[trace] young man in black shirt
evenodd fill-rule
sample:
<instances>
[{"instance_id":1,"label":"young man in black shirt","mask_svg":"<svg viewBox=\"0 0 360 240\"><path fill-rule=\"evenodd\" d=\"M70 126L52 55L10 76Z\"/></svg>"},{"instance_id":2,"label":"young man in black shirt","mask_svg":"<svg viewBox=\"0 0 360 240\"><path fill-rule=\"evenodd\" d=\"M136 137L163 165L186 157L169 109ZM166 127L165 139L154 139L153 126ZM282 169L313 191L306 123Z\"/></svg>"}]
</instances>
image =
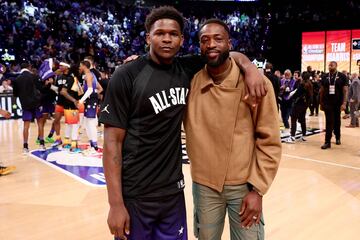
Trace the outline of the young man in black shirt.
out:
<instances>
[{"instance_id":1,"label":"young man in black shirt","mask_svg":"<svg viewBox=\"0 0 360 240\"><path fill-rule=\"evenodd\" d=\"M31 65L28 63L21 63L21 73L13 82L13 92L14 96L19 97L21 103L22 109L22 118L24 122L23 137L23 152L26 153L29 151L28 145L28 141L30 122L35 119L37 119L38 129L38 136L43 137L43 126L41 121L38 120L42 117L40 106L41 93L37 87L40 78L31 72ZM44 148L46 147L43 139L40 143L41 147Z\"/></svg>"},{"instance_id":2,"label":"young man in black shirt","mask_svg":"<svg viewBox=\"0 0 360 240\"><path fill-rule=\"evenodd\" d=\"M69 73L70 69L70 65L64 62L60 62L59 67L59 71L61 74L56 78L55 83L52 87L57 90L58 96L57 101L55 107L55 112L53 124L56 135L55 143L51 146L55 147L60 146L63 144L60 133L61 126L60 122L62 117L64 114L64 103L66 99L65 98L61 93L61 91L67 80ZM71 142L65 142L65 144L69 144Z\"/></svg>"},{"instance_id":3,"label":"young man in black shirt","mask_svg":"<svg viewBox=\"0 0 360 240\"><path fill-rule=\"evenodd\" d=\"M65 141L64 148L69 148L71 152L77 153L81 152L77 145L78 136L79 120L79 110L78 112L80 95L82 92L81 87L74 75L68 71L63 73L66 74L65 81L62 87L60 94L65 98L63 101L65 121ZM68 140L71 139L71 142Z\"/></svg>"},{"instance_id":4,"label":"young man in black shirt","mask_svg":"<svg viewBox=\"0 0 360 240\"><path fill-rule=\"evenodd\" d=\"M108 91L101 109L100 122L105 123L103 161L110 207L108 222L111 233L119 239L154 239L187 239L186 213L183 190L184 182L182 171L181 126L191 79L204 65L199 57L175 57L183 42L183 32L184 22L181 14L175 9L171 7L161 7L153 10L146 19L147 41L150 48L149 54L116 69L109 83ZM251 74L260 74L247 58L250 67L245 70L245 76L251 68ZM262 77L258 77L260 82L257 88L259 95L264 91ZM252 93L256 88L251 88Z\"/></svg>"},{"instance_id":5,"label":"young man in black shirt","mask_svg":"<svg viewBox=\"0 0 360 240\"><path fill-rule=\"evenodd\" d=\"M41 101L40 99L41 104L40 108L42 116L39 120L40 121L42 126L44 127L49 116L49 114L51 114L54 112L55 108L56 93L52 90L51 91L51 87L54 81L55 73L51 72L45 76L41 76L41 82L39 82L39 89L41 93ZM36 142L39 143L43 142L43 140L47 143L51 143L55 142L51 139L53 138L46 137L48 138L42 139L39 135L38 138ZM43 133L44 129L42 129Z\"/></svg>"},{"instance_id":6,"label":"young man in black shirt","mask_svg":"<svg viewBox=\"0 0 360 240\"><path fill-rule=\"evenodd\" d=\"M337 71L337 62L333 61L329 63L329 73L325 74L321 79L320 98L320 104L321 110L325 111L326 123L326 128L325 143L320 147L323 149L331 148L331 144L332 132L334 132L336 139L336 146L341 144L340 136L341 137L340 129L341 123L341 119L340 115L342 111L346 108L348 87L348 82L347 77L343 74Z\"/></svg>"},{"instance_id":7,"label":"young man in black shirt","mask_svg":"<svg viewBox=\"0 0 360 240\"><path fill-rule=\"evenodd\" d=\"M313 86L313 93L312 100L310 103L310 108L309 106L310 111L310 115L308 116L314 116L314 112L316 117L317 115L318 117L319 109L319 99L320 83L321 79L319 75L317 74L315 74L314 77L312 77L310 78Z\"/></svg>"}]
</instances>

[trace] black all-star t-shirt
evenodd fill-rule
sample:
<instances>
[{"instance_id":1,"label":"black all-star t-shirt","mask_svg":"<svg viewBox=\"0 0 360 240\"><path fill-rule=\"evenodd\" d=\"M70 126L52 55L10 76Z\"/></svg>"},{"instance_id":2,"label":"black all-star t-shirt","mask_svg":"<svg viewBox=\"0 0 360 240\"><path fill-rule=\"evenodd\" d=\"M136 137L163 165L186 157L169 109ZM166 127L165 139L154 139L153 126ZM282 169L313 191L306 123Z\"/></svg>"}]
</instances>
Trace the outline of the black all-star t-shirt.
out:
<instances>
[{"instance_id":1,"label":"black all-star t-shirt","mask_svg":"<svg viewBox=\"0 0 360 240\"><path fill-rule=\"evenodd\" d=\"M57 105L64 106L65 103L67 99L60 93L65 84L73 77L69 74L63 74L59 76L58 76L55 82L55 86L59 87L58 88L58 92Z\"/></svg>"},{"instance_id":2,"label":"black all-star t-shirt","mask_svg":"<svg viewBox=\"0 0 360 240\"><path fill-rule=\"evenodd\" d=\"M75 99L78 100L80 99L79 92L78 94L79 87L73 88L75 83L76 84L74 76L73 74L68 74L70 75L66 75L64 79L66 80L62 87L62 88L66 88L69 95ZM77 109L77 108L74 103L63 96L63 107L66 109ZM62 96L61 93L60 95Z\"/></svg>"},{"instance_id":3,"label":"black all-star t-shirt","mask_svg":"<svg viewBox=\"0 0 360 240\"><path fill-rule=\"evenodd\" d=\"M334 106L340 107L344 101L343 87L349 85L349 83L346 77L343 73L337 72L333 74L328 73L322 77L321 84L324 88L323 103L325 107L336 107ZM335 94L330 94L329 91L330 85L334 85L335 87Z\"/></svg>"},{"instance_id":4,"label":"black all-star t-shirt","mask_svg":"<svg viewBox=\"0 0 360 240\"><path fill-rule=\"evenodd\" d=\"M134 61L121 66L116 69L109 83L107 92L101 109L100 122L127 130L123 145L122 182L124 198L158 197L172 194L182 191L184 184L182 171L181 126L191 79L204 65L198 56L176 57L171 65L159 65L155 63L146 55Z\"/></svg>"}]
</instances>

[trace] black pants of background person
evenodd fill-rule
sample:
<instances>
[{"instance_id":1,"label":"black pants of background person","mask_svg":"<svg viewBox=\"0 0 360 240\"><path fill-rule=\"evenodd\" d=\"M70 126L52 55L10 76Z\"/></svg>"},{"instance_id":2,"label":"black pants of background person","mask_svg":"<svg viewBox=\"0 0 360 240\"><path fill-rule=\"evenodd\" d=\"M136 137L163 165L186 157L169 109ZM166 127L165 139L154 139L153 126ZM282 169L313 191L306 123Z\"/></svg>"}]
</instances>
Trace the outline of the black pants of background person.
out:
<instances>
[{"instance_id":1,"label":"black pants of background person","mask_svg":"<svg viewBox=\"0 0 360 240\"><path fill-rule=\"evenodd\" d=\"M353 102L349 104L350 106L350 115L351 119L350 126L357 127L359 127L359 122L358 115L357 117L355 113L358 109L359 107L359 102L355 101L357 102Z\"/></svg>"},{"instance_id":2,"label":"black pants of background person","mask_svg":"<svg viewBox=\"0 0 360 240\"><path fill-rule=\"evenodd\" d=\"M302 135L305 136L306 136L306 119L305 119L307 107L306 105L295 105L292 110L291 119L291 136L294 137L296 133L297 127L297 120L301 125L302 131Z\"/></svg>"},{"instance_id":3,"label":"black pants of background person","mask_svg":"<svg viewBox=\"0 0 360 240\"><path fill-rule=\"evenodd\" d=\"M349 102L347 102L345 112L344 110L345 114L350 114L350 111Z\"/></svg>"},{"instance_id":4,"label":"black pants of background person","mask_svg":"<svg viewBox=\"0 0 360 240\"><path fill-rule=\"evenodd\" d=\"M311 103L309 107L310 111L310 114L311 116L314 115L314 111L317 116L319 112L319 95L314 95L312 101L312 105Z\"/></svg>"},{"instance_id":5,"label":"black pants of background person","mask_svg":"<svg viewBox=\"0 0 360 240\"><path fill-rule=\"evenodd\" d=\"M341 107L339 106L327 106L329 107L325 107L326 128L325 143L326 143L330 144L331 142L332 134L333 130L336 138L336 140L340 140L341 135L340 131L341 121L341 116L340 118L341 112Z\"/></svg>"},{"instance_id":6,"label":"black pants of background person","mask_svg":"<svg viewBox=\"0 0 360 240\"><path fill-rule=\"evenodd\" d=\"M289 119L290 116L292 111L292 103L291 101L287 101L283 100L280 105L281 114L283 122L285 128L288 129L290 128Z\"/></svg>"}]
</instances>

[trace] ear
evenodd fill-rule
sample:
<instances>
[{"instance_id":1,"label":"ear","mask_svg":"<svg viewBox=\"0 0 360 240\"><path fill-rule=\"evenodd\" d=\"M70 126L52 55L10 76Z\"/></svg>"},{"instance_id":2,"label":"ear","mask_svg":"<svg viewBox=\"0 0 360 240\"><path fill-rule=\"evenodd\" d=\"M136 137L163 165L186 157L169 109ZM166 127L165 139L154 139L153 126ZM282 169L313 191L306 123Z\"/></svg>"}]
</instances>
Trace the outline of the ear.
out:
<instances>
[{"instance_id":1,"label":"ear","mask_svg":"<svg viewBox=\"0 0 360 240\"><path fill-rule=\"evenodd\" d=\"M150 34L151 33L146 33L146 42L149 47L151 45Z\"/></svg>"},{"instance_id":2,"label":"ear","mask_svg":"<svg viewBox=\"0 0 360 240\"><path fill-rule=\"evenodd\" d=\"M181 35L181 39L180 46L182 46L184 42L184 35Z\"/></svg>"},{"instance_id":3,"label":"ear","mask_svg":"<svg viewBox=\"0 0 360 240\"><path fill-rule=\"evenodd\" d=\"M228 44L229 50L233 50L233 46L230 38L228 41Z\"/></svg>"}]
</instances>

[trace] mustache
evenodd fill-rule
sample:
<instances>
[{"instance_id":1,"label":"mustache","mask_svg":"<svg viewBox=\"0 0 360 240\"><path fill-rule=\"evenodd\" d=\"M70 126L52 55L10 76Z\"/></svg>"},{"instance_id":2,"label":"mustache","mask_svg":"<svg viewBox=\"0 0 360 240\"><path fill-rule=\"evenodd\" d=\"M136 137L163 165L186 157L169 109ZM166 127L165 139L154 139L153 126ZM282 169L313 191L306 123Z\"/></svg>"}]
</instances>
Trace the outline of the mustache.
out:
<instances>
[{"instance_id":1,"label":"mustache","mask_svg":"<svg viewBox=\"0 0 360 240\"><path fill-rule=\"evenodd\" d=\"M212 50L207 50L206 49L205 54L214 53L222 53L218 50L210 49Z\"/></svg>"},{"instance_id":2,"label":"mustache","mask_svg":"<svg viewBox=\"0 0 360 240\"><path fill-rule=\"evenodd\" d=\"M203 52L201 52L201 57L205 63L212 67L217 67L223 63L229 56L229 52L228 50L223 52L217 50L211 49L212 50L207 50ZM219 55L217 59L218 60L214 60L210 61L207 53L211 52L218 52L219 54Z\"/></svg>"}]
</instances>

